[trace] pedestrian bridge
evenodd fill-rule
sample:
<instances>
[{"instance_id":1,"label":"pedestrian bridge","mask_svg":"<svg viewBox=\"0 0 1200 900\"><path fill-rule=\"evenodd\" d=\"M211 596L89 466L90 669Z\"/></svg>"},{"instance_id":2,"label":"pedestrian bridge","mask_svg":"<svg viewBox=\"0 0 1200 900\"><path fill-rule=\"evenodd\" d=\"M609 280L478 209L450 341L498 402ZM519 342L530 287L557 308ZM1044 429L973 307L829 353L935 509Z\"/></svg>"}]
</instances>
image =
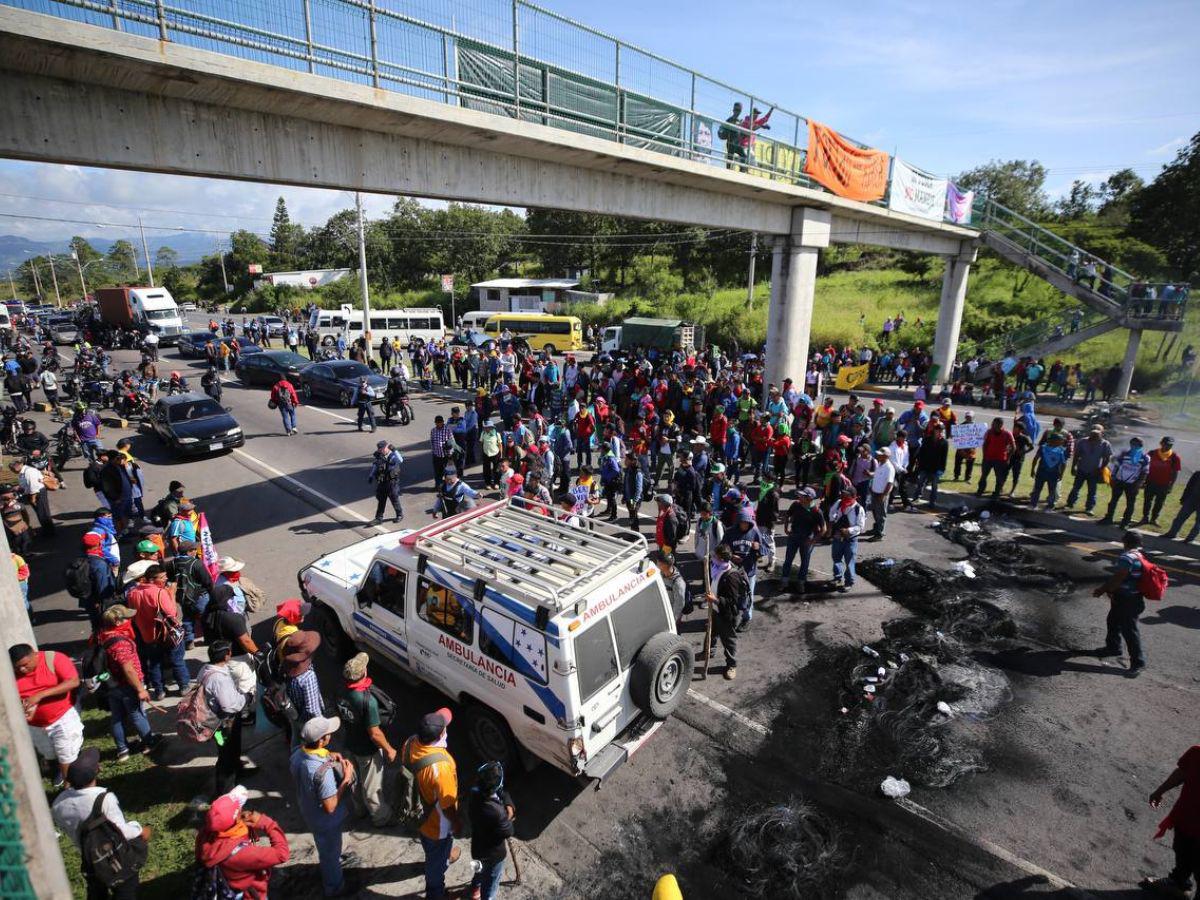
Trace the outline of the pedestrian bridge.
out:
<instances>
[{"instance_id":1,"label":"pedestrian bridge","mask_svg":"<svg viewBox=\"0 0 1200 900\"><path fill-rule=\"evenodd\" d=\"M890 208L887 200L898 165L839 134L823 183L862 152L875 167L872 199L851 199L854 190L828 191L809 174L808 119L523 0L473 0L468 9L451 0L275 0L259 4L226 0L0 0L0 156L40 161L588 212L753 232L774 236L767 349L768 379L800 378L806 361L818 249L836 241L939 254L948 259L934 357L944 373L954 361L970 263L992 206L980 204L975 219L959 225L938 217L942 198L923 216Z\"/></svg>"}]
</instances>

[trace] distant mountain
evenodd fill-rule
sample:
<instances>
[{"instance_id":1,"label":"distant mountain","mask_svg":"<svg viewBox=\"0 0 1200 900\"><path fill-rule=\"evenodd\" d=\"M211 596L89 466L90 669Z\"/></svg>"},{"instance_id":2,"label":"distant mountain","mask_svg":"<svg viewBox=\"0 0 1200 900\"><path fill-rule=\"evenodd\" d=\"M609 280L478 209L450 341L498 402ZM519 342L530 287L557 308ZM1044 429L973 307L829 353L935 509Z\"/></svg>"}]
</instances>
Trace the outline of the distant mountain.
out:
<instances>
[{"instance_id":1,"label":"distant mountain","mask_svg":"<svg viewBox=\"0 0 1200 900\"><path fill-rule=\"evenodd\" d=\"M181 232L170 234L147 234L146 238L152 260L160 247L169 246L178 253L181 265L197 262L204 256L215 252L220 235ZM67 241L38 241L14 235L0 235L0 271L18 267L29 256L70 253ZM106 253L117 238L109 237L88 237L89 242L99 253ZM125 238L131 241L138 250L139 264L144 265L141 250L140 236L134 231Z\"/></svg>"}]
</instances>

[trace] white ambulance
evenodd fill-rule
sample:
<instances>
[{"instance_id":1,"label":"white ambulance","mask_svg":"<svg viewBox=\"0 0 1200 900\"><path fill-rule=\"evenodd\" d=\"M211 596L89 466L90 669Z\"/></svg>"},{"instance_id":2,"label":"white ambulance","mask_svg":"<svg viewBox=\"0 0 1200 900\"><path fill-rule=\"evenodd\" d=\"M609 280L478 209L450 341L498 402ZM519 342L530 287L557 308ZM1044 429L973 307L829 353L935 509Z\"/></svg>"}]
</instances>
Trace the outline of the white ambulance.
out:
<instances>
[{"instance_id":1,"label":"white ambulance","mask_svg":"<svg viewBox=\"0 0 1200 900\"><path fill-rule=\"evenodd\" d=\"M573 775L601 780L628 759L681 703L692 679L693 657L689 646L677 633L661 573L647 557L646 541L640 534L590 519L579 528L554 519L555 510L520 506L520 501L501 500L415 530L396 532L362 541L320 558L297 575L318 627L335 652L348 655L357 645L403 676L434 686L458 702L471 745L481 758L533 765L541 759Z\"/></svg>"}]
</instances>

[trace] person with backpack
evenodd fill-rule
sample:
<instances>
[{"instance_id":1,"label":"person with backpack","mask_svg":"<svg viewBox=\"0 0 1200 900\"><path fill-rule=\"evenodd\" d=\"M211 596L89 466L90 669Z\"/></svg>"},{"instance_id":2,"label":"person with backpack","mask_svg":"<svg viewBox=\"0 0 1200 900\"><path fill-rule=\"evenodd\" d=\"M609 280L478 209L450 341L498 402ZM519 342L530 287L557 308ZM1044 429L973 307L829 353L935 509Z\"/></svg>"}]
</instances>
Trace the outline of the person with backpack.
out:
<instances>
[{"instance_id":1,"label":"person with backpack","mask_svg":"<svg viewBox=\"0 0 1200 900\"><path fill-rule=\"evenodd\" d=\"M112 567L103 556L103 537L95 532L86 532L82 538L83 555L71 563L64 572L64 581L68 593L78 600L78 605L87 614L93 633L100 629L103 610L113 601L116 593L116 582Z\"/></svg>"},{"instance_id":2,"label":"person with backpack","mask_svg":"<svg viewBox=\"0 0 1200 900\"><path fill-rule=\"evenodd\" d=\"M139 872L148 857L148 844L153 835L150 827L126 818L116 795L97 784L100 768L99 749L90 747L81 751L68 769L66 776L68 787L55 798L51 811L55 826L79 849L88 900L134 900L138 894Z\"/></svg>"},{"instance_id":3,"label":"person with backpack","mask_svg":"<svg viewBox=\"0 0 1200 900\"><path fill-rule=\"evenodd\" d=\"M285 833L275 820L263 813L246 809L247 791L239 787L219 797L212 803L196 836L195 857L198 864L192 898L218 899L236 896L243 900L267 900L272 869L290 860L290 848ZM261 846L262 838L268 839L269 846Z\"/></svg>"},{"instance_id":4,"label":"person with backpack","mask_svg":"<svg viewBox=\"0 0 1200 900\"><path fill-rule=\"evenodd\" d=\"M729 545L722 543L714 549L710 565L709 589L705 598L710 605L716 605L712 617L714 638L720 640L726 661L726 668L723 677L727 680L735 680L737 672L737 648L739 623L749 615L752 592L744 569L734 563L733 554ZM705 649L708 654L715 653L715 640L714 645Z\"/></svg>"},{"instance_id":5,"label":"person with backpack","mask_svg":"<svg viewBox=\"0 0 1200 900\"><path fill-rule=\"evenodd\" d=\"M398 754L383 731L394 715L394 707L390 699L374 685L368 673L369 656L361 651L345 663L342 673L344 685L337 703L339 714L345 725L345 748L353 762L358 777L353 796L354 805L359 814L369 814L373 827L382 828L394 822L394 812L387 795L389 765L396 761Z\"/></svg>"},{"instance_id":6,"label":"person with backpack","mask_svg":"<svg viewBox=\"0 0 1200 900\"><path fill-rule=\"evenodd\" d=\"M241 584L241 573L245 566L244 562L225 556L218 561L217 567L220 571L202 618L202 623L207 640L222 639L230 642L235 656L258 653L258 647L250 633L246 593Z\"/></svg>"},{"instance_id":7,"label":"person with backpack","mask_svg":"<svg viewBox=\"0 0 1200 900\"><path fill-rule=\"evenodd\" d=\"M193 649L196 640L197 626L204 614L214 589L214 583L206 565L200 557L200 545L194 541L181 540L176 543L179 553L167 559L165 563L169 578L174 582L177 602L182 609L185 634L185 650Z\"/></svg>"},{"instance_id":8,"label":"person with backpack","mask_svg":"<svg viewBox=\"0 0 1200 900\"><path fill-rule=\"evenodd\" d=\"M146 687L131 620L136 616L135 611L124 605L118 604L108 608L103 615L102 626L92 638L84 660L85 675L102 678L107 675L103 683L111 717L110 728L117 750L116 760L120 761L129 757L131 753L126 737L126 721L132 725L140 740L139 753L149 753L163 740L162 734L154 733L144 711L143 704L151 699Z\"/></svg>"},{"instance_id":9,"label":"person with backpack","mask_svg":"<svg viewBox=\"0 0 1200 900\"><path fill-rule=\"evenodd\" d=\"M747 627L752 618L753 608L753 598L758 572L758 562L765 542L759 529L756 524L753 510L748 506L744 506L738 510L734 524L725 533L721 542L730 548L732 561L744 570L749 584L749 598L738 624L739 630Z\"/></svg>"},{"instance_id":10,"label":"person with backpack","mask_svg":"<svg viewBox=\"0 0 1200 900\"><path fill-rule=\"evenodd\" d=\"M1130 448L1119 453L1113 461L1110 487L1111 495L1107 511L1100 524L1113 525L1117 507L1123 497L1125 500L1125 509L1120 525L1125 530L1131 523L1137 496L1147 479L1150 463L1149 456L1145 453L1143 441L1137 436L1130 438Z\"/></svg>"},{"instance_id":11,"label":"person with backpack","mask_svg":"<svg viewBox=\"0 0 1200 900\"><path fill-rule=\"evenodd\" d=\"M1123 538L1123 552L1118 558L1113 574L1107 581L1092 592L1097 597L1110 596L1110 608L1106 621L1106 637L1104 646L1095 653L1100 657L1121 655L1122 639L1128 650L1130 661L1128 674L1135 677L1147 664L1141 640L1138 618L1145 609L1146 594L1154 587L1146 582L1148 575L1151 582L1158 582L1155 599L1161 600L1165 572L1146 558L1143 553L1141 537L1135 532L1127 531Z\"/></svg>"},{"instance_id":12,"label":"person with backpack","mask_svg":"<svg viewBox=\"0 0 1200 900\"><path fill-rule=\"evenodd\" d=\"M660 494L655 499L658 509L658 513L655 524L655 538L659 551L664 553L673 554L686 533L683 523L686 518L680 510L675 506L673 497L669 494Z\"/></svg>"},{"instance_id":13,"label":"person with backpack","mask_svg":"<svg viewBox=\"0 0 1200 900\"><path fill-rule=\"evenodd\" d=\"M146 667L151 698L156 701L165 695L163 664L170 665L174 679L169 687L182 693L190 686L191 678L185 658L185 635L178 606L168 585L166 568L151 562L135 585L126 590L125 602L135 613L135 626Z\"/></svg>"},{"instance_id":14,"label":"person with backpack","mask_svg":"<svg viewBox=\"0 0 1200 900\"><path fill-rule=\"evenodd\" d=\"M218 753L214 769L214 797L227 793L234 787L244 770L241 761L242 729L243 721L241 715L249 700L237 687L229 668L232 652L229 640L212 640L208 647L208 663L199 671L196 692L203 692L205 704L210 712L212 723L217 725L212 735L218 746Z\"/></svg>"},{"instance_id":15,"label":"person with backpack","mask_svg":"<svg viewBox=\"0 0 1200 900\"><path fill-rule=\"evenodd\" d=\"M69 765L78 757L83 743L83 724L75 705L75 693L80 684L79 672L67 654L54 651L40 651L24 643L9 647L9 656L16 680L16 687L34 746L40 756L59 765L53 782L56 789L64 783Z\"/></svg>"},{"instance_id":16,"label":"person with backpack","mask_svg":"<svg viewBox=\"0 0 1200 900\"><path fill-rule=\"evenodd\" d=\"M678 570L674 555L660 551L654 551L649 554L649 560L656 565L661 573L675 621L679 622L686 613L691 612L692 608L690 593L686 580Z\"/></svg>"},{"instance_id":17,"label":"person with backpack","mask_svg":"<svg viewBox=\"0 0 1200 900\"><path fill-rule=\"evenodd\" d=\"M352 762L340 754L331 752L328 747L333 735L342 726L338 717L316 717L305 723L300 733L302 743L291 755L289 765L301 814L312 835L317 849L319 870L325 897L353 896L358 886L344 874L343 868L358 862L354 853L342 854L343 826L350 805L345 795L352 790L356 772Z\"/></svg>"},{"instance_id":18,"label":"person with backpack","mask_svg":"<svg viewBox=\"0 0 1200 900\"><path fill-rule=\"evenodd\" d=\"M441 900L446 897L445 878L447 868L461 856L460 848L454 846L454 835L462 832L456 764L446 749L447 729L452 719L450 709L443 708L421 717L416 734L405 742L401 755L409 791L405 793L407 815L414 812L411 797L413 790L418 794L420 811L419 837L425 854L425 895L428 900Z\"/></svg>"},{"instance_id":19,"label":"person with backpack","mask_svg":"<svg viewBox=\"0 0 1200 900\"><path fill-rule=\"evenodd\" d=\"M478 768L475 784L471 790L468 802L468 818L472 826L471 857L480 866L471 883L471 900L493 900L497 896L503 875L507 850L506 841L514 835L515 808L511 797L504 787L504 769L499 761L489 761Z\"/></svg>"},{"instance_id":20,"label":"person with backpack","mask_svg":"<svg viewBox=\"0 0 1200 900\"><path fill-rule=\"evenodd\" d=\"M848 483L842 486L839 498L830 506L827 517L831 542L831 551L833 566L833 582L839 592L846 593L853 585L856 578L856 563L859 539L865 529L866 512L857 501L857 491Z\"/></svg>"},{"instance_id":21,"label":"person with backpack","mask_svg":"<svg viewBox=\"0 0 1200 900\"><path fill-rule=\"evenodd\" d=\"M295 389L285 374L281 374L279 379L271 390L268 406L279 411L286 436L298 434L296 414L296 409L299 404L299 398Z\"/></svg>"},{"instance_id":22,"label":"person with backpack","mask_svg":"<svg viewBox=\"0 0 1200 900\"><path fill-rule=\"evenodd\" d=\"M313 659L321 644L321 636L318 632L300 629L302 603L293 599L280 604L277 608L278 618L273 628L274 645L270 652L274 657L275 670L282 682L294 716L290 725L293 749L298 745L300 728L305 722L322 714L324 703Z\"/></svg>"}]
</instances>

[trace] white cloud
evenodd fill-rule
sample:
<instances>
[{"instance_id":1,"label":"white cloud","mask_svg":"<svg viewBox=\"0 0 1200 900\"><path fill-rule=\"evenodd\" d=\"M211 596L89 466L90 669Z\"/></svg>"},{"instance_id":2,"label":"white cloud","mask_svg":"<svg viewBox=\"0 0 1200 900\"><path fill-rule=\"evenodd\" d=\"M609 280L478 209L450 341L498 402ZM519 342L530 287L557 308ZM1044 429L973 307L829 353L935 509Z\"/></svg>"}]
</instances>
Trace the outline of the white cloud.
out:
<instances>
[{"instance_id":1,"label":"white cloud","mask_svg":"<svg viewBox=\"0 0 1200 900\"><path fill-rule=\"evenodd\" d=\"M1188 140L1186 136L1178 136L1155 148L1146 151L1146 156L1159 157L1172 155L1175 150L1187 144Z\"/></svg>"}]
</instances>

